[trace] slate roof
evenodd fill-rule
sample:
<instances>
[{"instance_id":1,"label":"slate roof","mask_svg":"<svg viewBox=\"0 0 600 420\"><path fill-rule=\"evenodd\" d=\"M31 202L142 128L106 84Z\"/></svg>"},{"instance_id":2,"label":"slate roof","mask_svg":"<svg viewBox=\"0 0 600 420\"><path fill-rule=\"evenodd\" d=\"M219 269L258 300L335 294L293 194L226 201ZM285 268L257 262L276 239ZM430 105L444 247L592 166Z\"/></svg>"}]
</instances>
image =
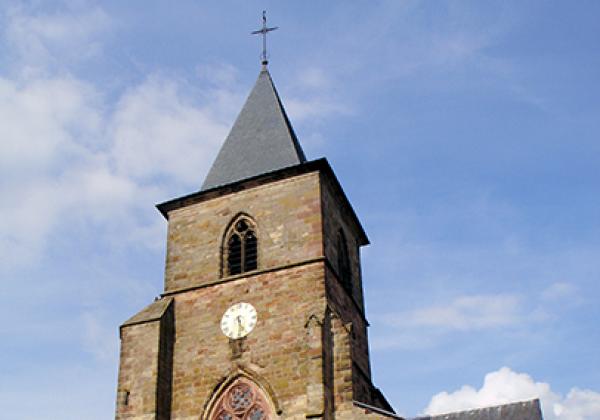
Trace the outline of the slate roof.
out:
<instances>
[{"instance_id":1,"label":"slate roof","mask_svg":"<svg viewBox=\"0 0 600 420\"><path fill-rule=\"evenodd\" d=\"M283 107L266 66L264 66L259 75L255 85L245 103L209 172L202 186L202 190L206 190L305 162L306 159Z\"/></svg>"},{"instance_id":2,"label":"slate roof","mask_svg":"<svg viewBox=\"0 0 600 420\"><path fill-rule=\"evenodd\" d=\"M418 417L412 420L543 420L539 399L513 403L476 409L431 416Z\"/></svg>"},{"instance_id":3,"label":"slate roof","mask_svg":"<svg viewBox=\"0 0 600 420\"><path fill-rule=\"evenodd\" d=\"M159 320L163 315L169 306L173 298L163 298L153 302L135 315L124 322L121 326L122 327L144 323Z\"/></svg>"}]
</instances>

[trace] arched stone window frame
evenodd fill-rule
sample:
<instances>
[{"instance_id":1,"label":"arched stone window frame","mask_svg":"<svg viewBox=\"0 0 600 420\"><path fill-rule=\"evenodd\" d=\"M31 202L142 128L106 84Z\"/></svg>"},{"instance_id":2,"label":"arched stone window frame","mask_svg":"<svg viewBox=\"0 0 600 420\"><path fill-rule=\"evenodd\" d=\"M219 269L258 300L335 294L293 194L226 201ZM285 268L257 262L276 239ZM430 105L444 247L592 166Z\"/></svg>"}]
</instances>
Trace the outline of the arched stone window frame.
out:
<instances>
[{"instance_id":1,"label":"arched stone window frame","mask_svg":"<svg viewBox=\"0 0 600 420\"><path fill-rule=\"evenodd\" d=\"M352 275L352 269L349 254L348 243L345 235L342 229L339 229L337 237L337 267L339 280L342 286L351 297L353 292Z\"/></svg>"},{"instance_id":2,"label":"arched stone window frame","mask_svg":"<svg viewBox=\"0 0 600 420\"><path fill-rule=\"evenodd\" d=\"M227 277L257 270L259 266L259 235L256 223L252 217L245 213L238 213L228 224L223 235L221 247L221 277ZM239 270L231 270L232 265L230 260L232 251L231 240L236 236L240 239L239 248L240 257L239 258ZM254 246L250 246L247 235L249 232L253 236ZM246 224L247 228L243 233L238 229L240 223ZM253 251L253 256L248 255L249 251Z\"/></svg>"},{"instance_id":3,"label":"arched stone window frame","mask_svg":"<svg viewBox=\"0 0 600 420\"><path fill-rule=\"evenodd\" d=\"M210 397L206 402L201 419L204 420L221 420L220 415L226 413L230 415L232 420L277 420L282 412L274 393L271 388L260 375L242 368L238 368L233 371L221 382L214 389ZM261 409L265 416L253 419L251 415L256 413L255 408ZM252 394L248 399L241 390L250 390ZM238 405L237 412L232 405Z\"/></svg>"}]
</instances>

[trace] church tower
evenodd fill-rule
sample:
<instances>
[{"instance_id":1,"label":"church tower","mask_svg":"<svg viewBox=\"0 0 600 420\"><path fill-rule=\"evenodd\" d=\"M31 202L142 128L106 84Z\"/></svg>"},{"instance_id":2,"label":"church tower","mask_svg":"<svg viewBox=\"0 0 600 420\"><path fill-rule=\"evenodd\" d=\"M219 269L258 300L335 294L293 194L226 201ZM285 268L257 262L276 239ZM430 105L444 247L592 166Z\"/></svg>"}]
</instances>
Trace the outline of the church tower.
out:
<instances>
[{"instance_id":1,"label":"church tower","mask_svg":"<svg viewBox=\"0 0 600 420\"><path fill-rule=\"evenodd\" d=\"M264 63L258 79L211 168L200 191L156 206L169 223L164 289L162 296L120 326L121 347L116 410L116 419L209 419L329 419L396 418L381 392L372 384L360 262L360 247L368 244L367 236L326 159L307 161Z\"/></svg>"}]
</instances>

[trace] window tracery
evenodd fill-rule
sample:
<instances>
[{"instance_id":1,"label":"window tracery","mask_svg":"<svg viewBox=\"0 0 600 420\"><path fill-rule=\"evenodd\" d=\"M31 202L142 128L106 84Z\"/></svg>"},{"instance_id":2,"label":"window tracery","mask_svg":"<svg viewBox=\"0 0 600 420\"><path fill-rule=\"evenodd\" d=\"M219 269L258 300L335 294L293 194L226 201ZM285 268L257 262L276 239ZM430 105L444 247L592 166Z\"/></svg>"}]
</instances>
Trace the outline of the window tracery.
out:
<instances>
[{"instance_id":1,"label":"window tracery","mask_svg":"<svg viewBox=\"0 0 600 420\"><path fill-rule=\"evenodd\" d=\"M258 386L252 382L244 378L240 378L231 385L223 394L219 399L216 405L215 416L210 418L213 420L271 420L274 418L270 413L271 411L264 395Z\"/></svg>"},{"instance_id":2,"label":"window tracery","mask_svg":"<svg viewBox=\"0 0 600 420\"><path fill-rule=\"evenodd\" d=\"M243 216L233 223L227 235L226 244L224 248L224 270L226 275L234 275L258 269L258 241L254 225L249 218Z\"/></svg>"}]
</instances>

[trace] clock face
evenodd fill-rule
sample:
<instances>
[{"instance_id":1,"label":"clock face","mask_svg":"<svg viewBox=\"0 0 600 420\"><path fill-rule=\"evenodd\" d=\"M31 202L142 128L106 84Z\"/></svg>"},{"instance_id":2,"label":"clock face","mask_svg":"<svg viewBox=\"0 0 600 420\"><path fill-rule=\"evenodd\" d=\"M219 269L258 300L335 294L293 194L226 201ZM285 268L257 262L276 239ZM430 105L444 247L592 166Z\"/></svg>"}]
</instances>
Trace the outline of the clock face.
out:
<instances>
[{"instance_id":1,"label":"clock face","mask_svg":"<svg viewBox=\"0 0 600 420\"><path fill-rule=\"evenodd\" d=\"M255 308L249 303L240 302L229 307L224 314L221 321L221 327L223 334L232 339L239 339L249 334L255 326L257 321L257 313Z\"/></svg>"}]
</instances>

